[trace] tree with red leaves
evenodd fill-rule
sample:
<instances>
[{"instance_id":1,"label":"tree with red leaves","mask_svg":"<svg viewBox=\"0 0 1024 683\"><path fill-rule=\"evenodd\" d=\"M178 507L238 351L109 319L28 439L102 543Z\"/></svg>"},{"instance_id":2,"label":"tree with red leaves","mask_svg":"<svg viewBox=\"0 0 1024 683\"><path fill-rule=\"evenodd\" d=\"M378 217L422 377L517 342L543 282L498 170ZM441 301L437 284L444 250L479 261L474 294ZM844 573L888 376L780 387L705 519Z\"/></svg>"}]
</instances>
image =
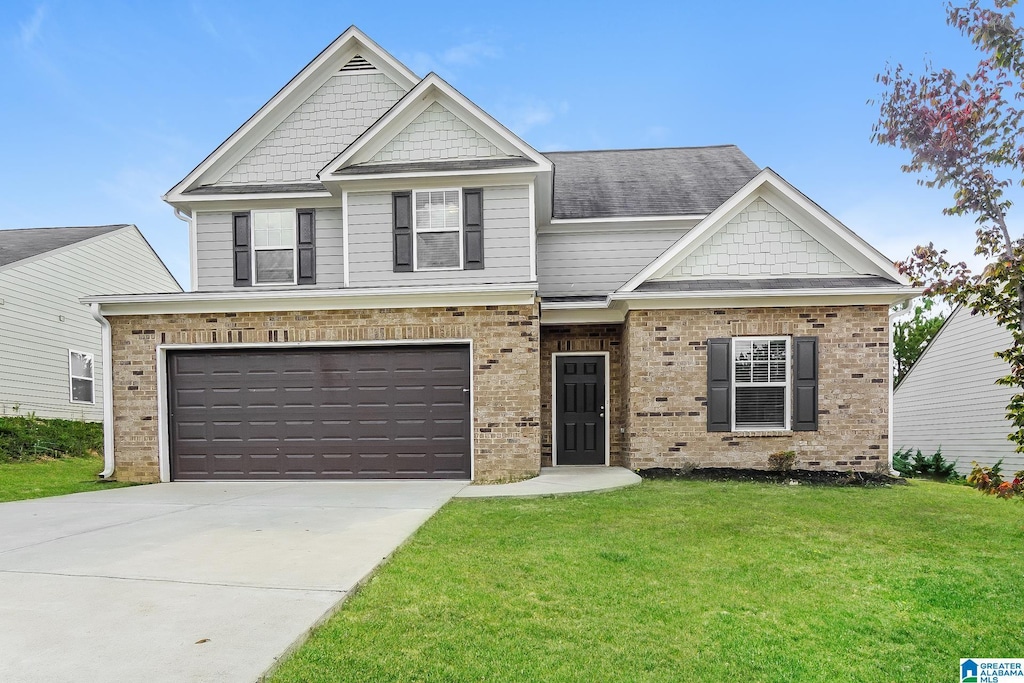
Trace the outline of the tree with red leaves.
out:
<instances>
[{"instance_id":1,"label":"tree with red leaves","mask_svg":"<svg viewBox=\"0 0 1024 683\"><path fill-rule=\"evenodd\" d=\"M1024 182L1024 29L1016 25L1012 9L1017 0L972 0L965 6L946 5L947 23L969 39L982 56L974 72L961 78L951 70L926 67L924 75L913 76L901 65L889 67L876 78L883 87L879 120L873 127L872 142L910 151L911 159L901 170L925 176L917 181L926 187L951 188L953 204L942 211L948 215L973 216L978 226L976 253L988 263L982 273L972 273L964 262L952 263L932 244L916 247L910 258L896 265L917 286L926 286L926 296L941 296L970 308L973 314L989 314L1012 334L1013 346L996 354L1009 364L1010 373L997 383L1018 389L1007 408L1007 419L1015 426L1007 438L1017 445L1017 452L1024 452L1024 237L1012 234L1006 220L1013 205L1005 191Z\"/></svg>"}]
</instances>

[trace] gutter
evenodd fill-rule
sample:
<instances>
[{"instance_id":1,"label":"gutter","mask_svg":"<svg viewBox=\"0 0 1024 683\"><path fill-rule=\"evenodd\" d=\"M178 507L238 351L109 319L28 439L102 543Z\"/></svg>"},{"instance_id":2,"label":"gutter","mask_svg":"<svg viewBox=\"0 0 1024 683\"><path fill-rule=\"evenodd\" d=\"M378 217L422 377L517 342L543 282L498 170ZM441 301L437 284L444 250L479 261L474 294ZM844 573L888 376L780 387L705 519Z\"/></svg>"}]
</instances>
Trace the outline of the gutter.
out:
<instances>
[{"instance_id":1,"label":"gutter","mask_svg":"<svg viewBox=\"0 0 1024 683\"><path fill-rule=\"evenodd\" d=\"M104 480L110 479L114 472L114 432L112 361L112 339L111 328L108 320L101 315L99 303L90 303L90 311L92 315L101 326L102 334L102 355L103 417L104 469L98 476Z\"/></svg>"}]
</instances>

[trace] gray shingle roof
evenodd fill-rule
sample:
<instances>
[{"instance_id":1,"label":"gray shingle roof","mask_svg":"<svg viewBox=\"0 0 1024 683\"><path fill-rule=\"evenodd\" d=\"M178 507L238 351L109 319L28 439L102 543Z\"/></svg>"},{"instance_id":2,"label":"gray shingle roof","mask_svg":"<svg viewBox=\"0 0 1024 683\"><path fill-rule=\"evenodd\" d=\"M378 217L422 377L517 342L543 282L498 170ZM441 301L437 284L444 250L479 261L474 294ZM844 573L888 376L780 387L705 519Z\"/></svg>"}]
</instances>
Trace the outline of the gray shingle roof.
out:
<instances>
[{"instance_id":1,"label":"gray shingle roof","mask_svg":"<svg viewBox=\"0 0 1024 683\"><path fill-rule=\"evenodd\" d=\"M405 172L492 169L532 166L535 162L523 157L502 157L498 158L470 159L456 159L440 161L401 162L362 164L346 167L337 171L332 175L363 175L367 174Z\"/></svg>"},{"instance_id":2,"label":"gray shingle roof","mask_svg":"<svg viewBox=\"0 0 1024 683\"><path fill-rule=\"evenodd\" d=\"M836 278L822 277L787 278L702 279L671 281L647 281L636 288L636 292L690 292L719 291L786 290L812 288L833 288L838 289L864 287L886 287L900 284L887 278L874 276Z\"/></svg>"},{"instance_id":3,"label":"gray shingle roof","mask_svg":"<svg viewBox=\"0 0 1024 683\"><path fill-rule=\"evenodd\" d=\"M0 230L0 267L67 246L130 226L126 224L100 226L36 228Z\"/></svg>"},{"instance_id":4,"label":"gray shingle roof","mask_svg":"<svg viewBox=\"0 0 1024 683\"><path fill-rule=\"evenodd\" d=\"M304 192L323 191L327 189L319 182L310 182L306 183L270 183L226 185L207 185L192 189L182 193L188 195L244 194L267 193L295 193Z\"/></svg>"},{"instance_id":5,"label":"gray shingle roof","mask_svg":"<svg viewBox=\"0 0 1024 683\"><path fill-rule=\"evenodd\" d=\"M706 214L714 210L761 170L735 145L703 147L544 153L554 164L554 219Z\"/></svg>"}]
</instances>

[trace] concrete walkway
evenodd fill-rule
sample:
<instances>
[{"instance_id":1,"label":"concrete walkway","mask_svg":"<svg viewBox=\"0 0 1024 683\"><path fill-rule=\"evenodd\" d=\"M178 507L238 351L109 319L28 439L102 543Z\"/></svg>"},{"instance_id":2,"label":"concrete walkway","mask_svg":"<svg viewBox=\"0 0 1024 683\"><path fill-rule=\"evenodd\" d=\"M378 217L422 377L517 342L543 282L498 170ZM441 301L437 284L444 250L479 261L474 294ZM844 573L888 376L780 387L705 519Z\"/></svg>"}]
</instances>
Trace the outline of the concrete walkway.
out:
<instances>
[{"instance_id":1,"label":"concrete walkway","mask_svg":"<svg viewBox=\"0 0 1024 683\"><path fill-rule=\"evenodd\" d=\"M160 484L0 504L0 682L142 681L146 683L217 681L252 683L313 626L334 610L346 595L466 483L413 481L409 482L176 483Z\"/></svg>"},{"instance_id":2,"label":"concrete walkway","mask_svg":"<svg viewBox=\"0 0 1024 683\"><path fill-rule=\"evenodd\" d=\"M636 473L621 467L589 466L563 466L542 468L540 475L529 480L508 484L470 486L463 489L455 496L467 498L496 497L529 497L587 492L616 489L640 483L641 479Z\"/></svg>"}]
</instances>

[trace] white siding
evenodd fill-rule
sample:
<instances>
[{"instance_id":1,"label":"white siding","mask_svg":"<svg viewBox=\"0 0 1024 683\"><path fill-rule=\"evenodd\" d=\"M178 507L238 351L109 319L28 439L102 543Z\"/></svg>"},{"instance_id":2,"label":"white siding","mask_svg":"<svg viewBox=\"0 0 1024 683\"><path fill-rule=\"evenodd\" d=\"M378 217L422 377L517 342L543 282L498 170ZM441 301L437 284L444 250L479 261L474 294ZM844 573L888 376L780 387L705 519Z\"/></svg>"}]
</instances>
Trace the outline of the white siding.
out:
<instances>
[{"instance_id":1,"label":"white siding","mask_svg":"<svg viewBox=\"0 0 1024 683\"><path fill-rule=\"evenodd\" d=\"M428 107L411 123L373 157L372 162L422 161L464 158L484 158L504 156L499 149L476 131L436 101Z\"/></svg>"},{"instance_id":2,"label":"white siding","mask_svg":"<svg viewBox=\"0 0 1024 683\"><path fill-rule=\"evenodd\" d=\"M234 290L232 218L232 212L200 212L196 218L196 230L198 291ZM340 207L316 209L316 287L342 287L344 283L343 264L343 244L342 211Z\"/></svg>"},{"instance_id":3,"label":"white siding","mask_svg":"<svg viewBox=\"0 0 1024 683\"><path fill-rule=\"evenodd\" d=\"M1005 362L995 357L994 352L1011 346L1011 335L990 318L982 315L971 316L969 310L961 307L956 310L921 358L895 392L893 415L893 444L895 448L921 449L926 456L933 453L941 446L944 458L958 461L958 471L967 473L974 459L985 466L1004 458L1003 472L1011 474L1024 468L1024 456L1014 452L1014 445L1005 439L1012 427L1005 417L1005 409L1015 390L993 384L996 379L1009 373Z\"/></svg>"},{"instance_id":4,"label":"white siding","mask_svg":"<svg viewBox=\"0 0 1024 683\"><path fill-rule=\"evenodd\" d=\"M90 295L180 291L179 287L135 229L124 229L0 271L0 328L4 337L0 350L0 414L13 414L17 405L19 415L34 412L37 416L102 421L102 370L101 327L79 298ZM94 354L94 404L72 404L69 396L68 349Z\"/></svg>"},{"instance_id":5,"label":"white siding","mask_svg":"<svg viewBox=\"0 0 1024 683\"><path fill-rule=\"evenodd\" d=\"M340 72L325 83L240 161L218 180L217 184L237 184L271 182L314 181L317 173L402 97L406 92L381 72Z\"/></svg>"},{"instance_id":6,"label":"white siding","mask_svg":"<svg viewBox=\"0 0 1024 683\"><path fill-rule=\"evenodd\" d=\"M637 230L552 233L538 235L538 273L539 289L542 296L605 295L616 290L654 260L686 233L685 227L677 230Z\"/></svg>"},{"instance_id":7,"label":"white siding","mask_svg":"<svg viewBox=\"0 0 1024 683\"><path fill-rule=\"evenodd\" d=\"M856 271L809 235L783 214L763 199L758 198L712 236L693 253L663 278L667 280L708 277L732 278L736 277L827 276L855 275Z\"/></svg>"},{"instance_id":8,"label":"white siding","mask_svg":"<svg viewBox=\"0 0 1024 683\"><path fill-rule=\"evenodd\" d=\"M478 270L394 273L393 268L392 237L392 197L390 192L350 194L348 200L350 287L392 286L433 284L444 285L520 282L530 282L530 223L528 186L484 187L484 269Z\"/></svg>"}]
</instances>

